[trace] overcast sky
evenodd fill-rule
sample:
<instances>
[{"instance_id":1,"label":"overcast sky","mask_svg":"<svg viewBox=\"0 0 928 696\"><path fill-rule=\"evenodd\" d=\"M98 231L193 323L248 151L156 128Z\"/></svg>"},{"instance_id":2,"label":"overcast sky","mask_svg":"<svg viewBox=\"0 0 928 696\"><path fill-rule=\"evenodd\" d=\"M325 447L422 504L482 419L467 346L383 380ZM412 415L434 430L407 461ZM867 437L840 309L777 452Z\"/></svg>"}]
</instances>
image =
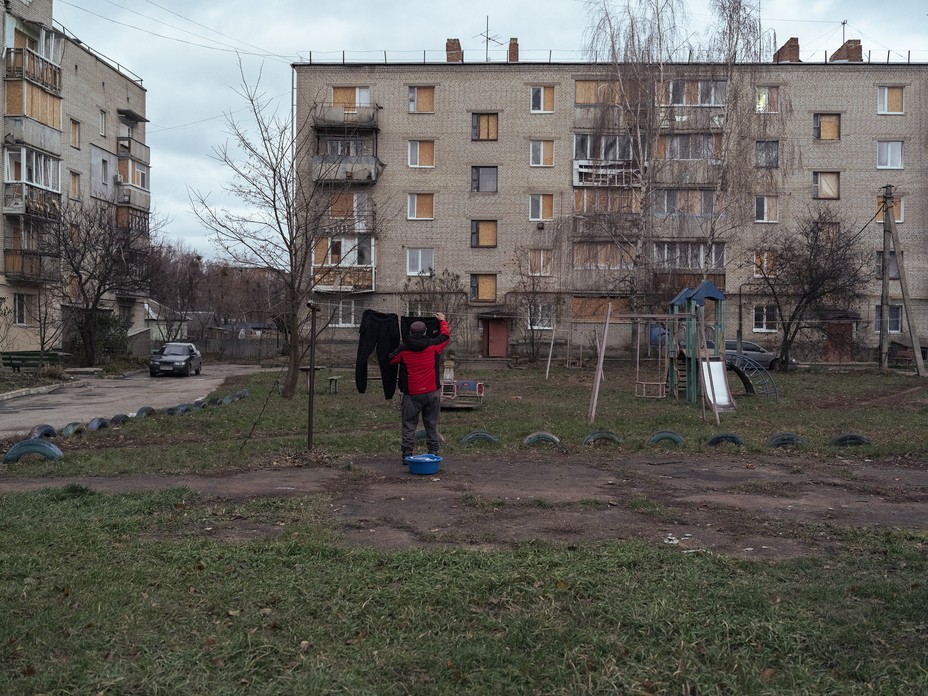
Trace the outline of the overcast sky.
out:
<instances>
[{"instance_id":1,"label":"overcast sky","mask_svg":"<svg viewBox=\"0 0 928 696\"><path fill-rule=\"evenodd\" d=\"M507 43L510 37L518 37L522 61L580 59L589 18L585 0L499 0L485 4L440 2L423 3L419 0L354 0L348 3L311 0L54 0L56 21L91 48L128 68L143 79L147 92L148 142L152 150L152 200L157 213L172 218L166 237L210 257L218 254L190 210L188 187L214 193L222 201L221 185L229 175L212 157L212 148L225 141L224 114L241 109L244 104L234 91L240 81L238 63L240 55L249 82L261 72L266 94L279 98L282 109L289 109L292 61L340 60L343 50L349 59L383 60L385 50L390 60L443 59L446 38L460 38L466 56L485 56L487 24L497 60L504 56L494 42ZM870 51L874 61L903 60L910 50L913 62L928 62L928 5L925 0L901 0L890 5L872 0L761 0L762 27L779 47L791 36L799 37L802 60L820 60L840 46L843 38L862 40L865 57ZM693 29L709 20L709 0L689 0Z\"/></svg>"}]
</instances>

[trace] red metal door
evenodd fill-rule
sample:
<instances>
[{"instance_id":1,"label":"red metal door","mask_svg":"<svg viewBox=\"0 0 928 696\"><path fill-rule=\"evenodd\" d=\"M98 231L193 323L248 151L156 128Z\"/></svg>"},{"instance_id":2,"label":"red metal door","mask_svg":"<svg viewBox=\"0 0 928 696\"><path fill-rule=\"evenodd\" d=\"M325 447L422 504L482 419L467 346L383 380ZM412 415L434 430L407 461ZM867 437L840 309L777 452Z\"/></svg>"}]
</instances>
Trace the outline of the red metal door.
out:
<instances>
[{"instance_id":1,"label":"red metal door","mask_svg":"<svg viewBox=\"0 0 928 696\"><path fill-rule=\"evenodd\" d=\"M485 357L492 358L503 358L508 357L508 320L504 319L483 319L483 341L482 352Z\"/></svg>"}]
</instances>

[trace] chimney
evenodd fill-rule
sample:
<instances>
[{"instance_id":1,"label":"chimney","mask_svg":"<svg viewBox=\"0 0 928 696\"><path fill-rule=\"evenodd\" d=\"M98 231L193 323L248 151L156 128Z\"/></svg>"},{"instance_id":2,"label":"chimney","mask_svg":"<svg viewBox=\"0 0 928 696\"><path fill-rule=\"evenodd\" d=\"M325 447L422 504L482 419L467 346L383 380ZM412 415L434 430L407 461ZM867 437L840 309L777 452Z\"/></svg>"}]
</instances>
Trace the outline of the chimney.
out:
<instances>
[{"instance_id":1,"label":"chimney","mask_svg":"<svg viewBox=\"0 0 928 696\"><path fill-rule=\"evenodd\" d=\"M519 53L518 38L510 38L509 46L508 51L508 62L513 63L519 62Z\"/></svg>"},{"instance_id":2,"label":"chimney","mask_svg":"<svg viewBox=\"0 0 928 696\"><path fill-rule=\"evenodd\" d=\"M794 37L788 40L781 48L777 50L773 57L773 63L797 63L801 62L799 56L799 42L798 38Z\"/></svg>"},{"instance_id":3,"label":"chimney","mask_svg":"<svg viewBox=\"0 0 928 696\"><path fill-rule=\"evenodd\" d=\"M829 62L838 62L859 63L863 63L862 49L861 40L852 39L846 41L836 52L831 55Z\"/></svg>"},{"instance_id":4,"label":"chimney","mask_svg":"<svg viewBox=\"0 0 928 696\"><path fill-rule=\"evenodd\" d=\"M446 59L448 63L463 63L463 53L459 39L453 38L446 39Z\"/></svg>"}]
</instances>

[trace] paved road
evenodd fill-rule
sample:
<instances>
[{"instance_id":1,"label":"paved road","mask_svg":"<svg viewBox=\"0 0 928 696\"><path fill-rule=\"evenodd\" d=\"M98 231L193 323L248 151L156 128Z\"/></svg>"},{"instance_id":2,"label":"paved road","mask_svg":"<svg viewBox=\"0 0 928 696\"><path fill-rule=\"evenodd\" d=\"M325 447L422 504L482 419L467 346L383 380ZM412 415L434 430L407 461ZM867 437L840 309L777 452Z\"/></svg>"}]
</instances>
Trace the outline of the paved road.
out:
<instances>
[{"instance_id":1,"label":"paved road","mask_svg":"<svg viewBox=\"0 0 928 696\"><path fill-rule=\"evenodd\" d=\"M161 408L192 402L218 389L226 378L233 375L248 374L261 370L258 366L236 365L205 365L200 376L151 378L146 371L130 374L123 378L80 377L49 393L26 395L0 401L0 439L27 433L37 424L47 424L60 428L74 421L85 423L96 417L110 418L117 413L132 415L142 406Z\"/></svg>"}]
</instances>

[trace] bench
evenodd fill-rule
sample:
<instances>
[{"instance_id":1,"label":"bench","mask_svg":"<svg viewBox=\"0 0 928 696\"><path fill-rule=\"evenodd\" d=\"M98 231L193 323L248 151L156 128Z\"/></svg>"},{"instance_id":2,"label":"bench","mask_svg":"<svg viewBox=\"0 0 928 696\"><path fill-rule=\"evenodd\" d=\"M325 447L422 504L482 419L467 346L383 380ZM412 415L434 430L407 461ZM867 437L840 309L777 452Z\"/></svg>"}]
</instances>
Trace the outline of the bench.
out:
<instances>
[{"instance_id":1,"label":"bench","mask_svg":"<svg viewBox=\"0 0 928 696\"><path fill-rule=\"evenodd\" d=\"M899 366L903 365L908 366L913 365L915 360L914 355L914 350L910 348L902 348L895 350L891 356L891 359L893 366Z\"/></svg>"},{"instance_id":2,"label":"bench","mask_svg":"<svg viewBox=\"0 0 928 696\"><path fill-rule=\"evenodd\" d=\"M55 351L6 351L0 354L0 363L4 367L12 369L15 372L20 372L22 368L35 370L41 365L60 365L68 354Z\"/></svg>"}]
</instances>

